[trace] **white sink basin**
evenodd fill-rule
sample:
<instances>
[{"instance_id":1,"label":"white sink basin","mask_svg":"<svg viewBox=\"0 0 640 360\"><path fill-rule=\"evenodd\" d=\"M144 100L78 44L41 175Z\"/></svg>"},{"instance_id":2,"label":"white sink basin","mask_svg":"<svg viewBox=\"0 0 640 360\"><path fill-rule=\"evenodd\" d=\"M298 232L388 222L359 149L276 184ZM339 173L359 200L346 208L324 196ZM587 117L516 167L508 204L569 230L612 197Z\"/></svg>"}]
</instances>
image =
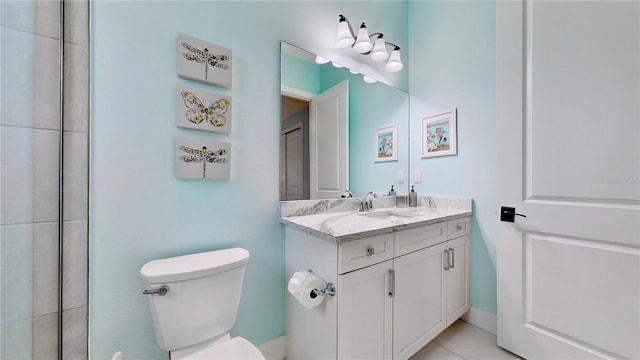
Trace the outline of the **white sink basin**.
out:
<instances>
[{"instance_id":1,"label":"white sink basin","mask_svg":"<svg viewBox=\"0 0 640 360\"><path fill-rule=\"evenodd\" d=\"M387 211L382 211L378 212L368 212L358 213L358 215L377 219L393 221L399 221L405 220L419 216L419 214L407 212Z\"/></svg>"}]
</instances>

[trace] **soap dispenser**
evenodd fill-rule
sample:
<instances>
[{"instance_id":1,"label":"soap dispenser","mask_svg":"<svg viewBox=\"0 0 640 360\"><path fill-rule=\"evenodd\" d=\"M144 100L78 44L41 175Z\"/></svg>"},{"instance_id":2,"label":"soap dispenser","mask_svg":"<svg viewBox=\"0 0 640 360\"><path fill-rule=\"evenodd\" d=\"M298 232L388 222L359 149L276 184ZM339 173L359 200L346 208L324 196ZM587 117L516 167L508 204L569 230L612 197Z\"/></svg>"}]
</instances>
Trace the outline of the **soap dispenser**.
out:
<instances>
[{"instance_id":1,"label":"soap dispenser","mask_svg":"<svg viewBox=\"0 0 640 360\"><path fill-rule=\"evenodd\" d=\"M391 188L389 192L388 191L388 195L396 195L396 191L394 189L393 185L391 185Z\"/></svg>"},{"instance_id":2,"label":"soap dispenser","mask_svg":"<svg viewBox=\"0 0 640 360\"><path fill-rule=\"evenodd\" d=\"M413 184L410 192L409 195L409 206L412 207L417 207L417 192L415 192L414 188Z\"/></svg>"}]
</instances>

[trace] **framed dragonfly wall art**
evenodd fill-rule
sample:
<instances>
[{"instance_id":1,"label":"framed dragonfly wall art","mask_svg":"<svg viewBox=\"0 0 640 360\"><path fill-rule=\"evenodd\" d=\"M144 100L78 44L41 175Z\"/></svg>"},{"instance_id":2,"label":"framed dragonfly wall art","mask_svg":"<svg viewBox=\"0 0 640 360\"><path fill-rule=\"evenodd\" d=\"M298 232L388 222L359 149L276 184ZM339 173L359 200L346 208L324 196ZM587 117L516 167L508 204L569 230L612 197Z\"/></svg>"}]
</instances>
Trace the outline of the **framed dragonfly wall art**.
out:
<instances>
[{"instance_id":1,"label":"framed dragonfly wall art","mask_svg":"<svg viewBox=\"0 0 640 360\"><path fill-rule=\"evenodd\" d=\"M232 99L231 97L200 90L182 87L178 87L177 98L176 126L182 128L186 128L216 132L227 134L231 133L232 111Z\"/></svg>"},{"instance_id":2,"label":"framed dragonfly wall art","mask_svg":"<svg viewBox=\"0 0 640 360\"><path fill-rule=\"evenodd\" d=\"M230 179L231 157L230 151L231 149L230 143L224 142L217 142L199 139L176 138L175 151L176 177L180 179Z\"/></svg>"},{"instance_id":3,"label":"framed dragonfly wall art","mask_svg":"<svg viewBox=\"0 0 640 360\"><path fill-rule=\"evenodd\" d=\"M178 76L180 77L198 81L230 89L232 86L232 50L183 34L179 33L177 39L177 49Z\"/></svg>"}]
</instances>

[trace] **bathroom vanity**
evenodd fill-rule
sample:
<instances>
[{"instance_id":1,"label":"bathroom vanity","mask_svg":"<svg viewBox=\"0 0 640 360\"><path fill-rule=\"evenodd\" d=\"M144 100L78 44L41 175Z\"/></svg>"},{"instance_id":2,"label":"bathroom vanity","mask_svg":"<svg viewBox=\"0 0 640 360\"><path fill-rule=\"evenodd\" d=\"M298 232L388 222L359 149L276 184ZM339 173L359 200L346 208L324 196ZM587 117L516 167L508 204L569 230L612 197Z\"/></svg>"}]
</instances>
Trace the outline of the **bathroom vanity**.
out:
<instances>
[{"instance_id":1,"label":"bathroom vanity","mask_svg":"<svg viewBox=\"0 0 640 360\"><path fill-rule=\"evenodd\" d=\"M368 212L349 210L358 199L349 199L336 206L307 202L307 208L298 212L299 216L283 213L282 222L286 224L286 277L299 270L311 270L318 276L335 285L336 296L328 296L318 307L307 309L288 293L286 297L286 318L287 358L327 358L407 359L417 352L468 310L470 305L469 282L471 199L438 199L425 197L420 200L421 206L429 203L432 207L405 208L385 207L385 199L377 199L375 210ZM328 202L339 200L322 200Z\"/></svg>"}]
</instances>

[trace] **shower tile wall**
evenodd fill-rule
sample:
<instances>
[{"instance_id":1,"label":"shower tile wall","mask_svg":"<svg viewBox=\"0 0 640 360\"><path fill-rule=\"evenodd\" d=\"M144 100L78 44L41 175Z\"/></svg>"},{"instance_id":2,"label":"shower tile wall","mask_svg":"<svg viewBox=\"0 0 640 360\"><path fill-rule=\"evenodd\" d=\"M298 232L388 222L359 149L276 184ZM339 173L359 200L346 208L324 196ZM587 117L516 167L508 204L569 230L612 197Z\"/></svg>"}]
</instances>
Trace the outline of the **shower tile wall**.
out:
<instances>
[{"instance_id":1,"label":"shower tile wall","mask_svg":"<svg viewBox=\"0 0 640 360\"><path fill-rule=\"evenodd\" d=\"M0 359L56 359L58 351L58 185L59 131L64 131L63 192L63 359L87 359L87 316L88 131L88 1L65 2L64 64L65 68L63 129L59 128L60 91L59 86L59 3L54 1L2 1L0 5L1 65L0 172L0 299Z\"/></svg>"},{"instance_id":2,"label":"shower tile wall","mask_svg":"<svg viewBox=\"0 0 640 360\"><path fill-rule=\"evenodd\" d=\"M63 359L86 359L88 355L87 341L88 267L88 141L89 119L89 54L88 50L89 36L89 0L81 1L65 1L64 36L64 67L65 71L64 84L64 117L63 132L64 136L63 199L63 353Z\"/></svg>"}]
</instances>

